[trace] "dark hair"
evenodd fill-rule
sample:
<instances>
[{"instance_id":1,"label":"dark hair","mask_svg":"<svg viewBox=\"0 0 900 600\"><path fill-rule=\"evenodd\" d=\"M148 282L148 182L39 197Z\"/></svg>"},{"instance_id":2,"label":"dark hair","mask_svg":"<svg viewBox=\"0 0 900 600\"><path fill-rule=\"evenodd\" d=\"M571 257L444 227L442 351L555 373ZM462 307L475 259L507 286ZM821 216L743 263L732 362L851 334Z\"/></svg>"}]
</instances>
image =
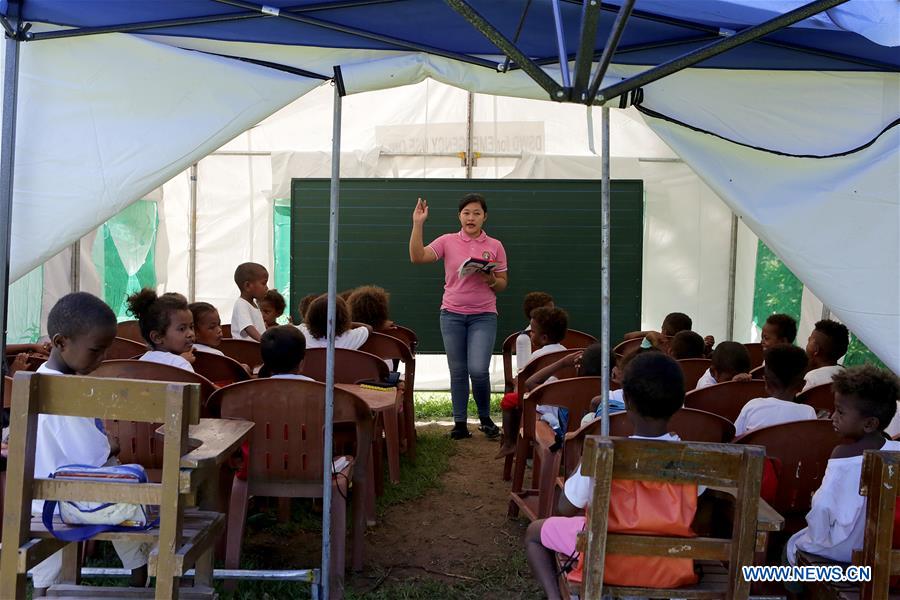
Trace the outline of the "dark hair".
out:
<instances>
[{"instance_id":1,"label":"dark hair","mask_svg":"<svg viewBox=\"0 0 900 600\"><path fill-rule=\"evenodd\" d=\"M468 193L460 201L458 207L458 213L461 213L465 206L472 203L478 203L486 215L488 211L484 196L478 193Z\"/></svg>"},{"instance_id":2,"label":"dark hair","mask_svg":"<svg viewBox=\"0 0 900 600\"><path fill-rule=\"evenodd\" d=\"M195 302L190 304L189 305L189 309L192 313L195 326L197 325L203 316L212 312L218 312L215 306L206 302Z\"/></svg>"},{"instance_id":3,"label":"dark hair","mask_svg":"<svg viewBox=\"0 0 900 600\"><path fill-rule=\"evenodd\" d=\"M300 301L298 308L298 316L300 322L306 323L306 314L310 305L320 294L313 293L309 293L304 296Z\"/></svg>"},{"instance_id":4,"label":"dark hair","mask_svg":"<svg viewBox=\"0 0 900 600\"><path fill-rule=\"evenodd\" d=\"M86 292L77 292L68 294L59 299L49 312L47 323L48 334L51 338L58 334L71 339L76 338L89 331L104 328L116 329L117 317L110 307L99 298Z\"/></svg>"},{"instance_id":5,"label":"dark hair","mask_svg":"<svg viewBox=\"0 0 900 600\"><path fill-rule=\"evenodd\" d=\"M567 332L568 320L568 314L562 309L543 306L533 310L531 314L531 319L535 321L542 333L547 336L549 343L559 343L564 339Z\"/></svg>"},{"instance_id":6,"label":"dark hair","mask_svg":"<svg viewBox=\"0 0 900 600\"><path fill-rule=\"evenodd\" d=\"M818 321L815 325L814 331L819 332L822 336L819 344L823 352L830 360L835 362L846 354L849 344L849 332L846 326L833 320L826 319Z\"/></svg>"},{"instance_id":7,"label":"dark hair","mask_svg":"<svg viewBox=\"0 0 900 600\"><path fill-rule=\"evenodd\" d=\"M747 347L743 344L732 341L723 341L718 344L712 354L711 359L711 365L720 373L729 373L733 374L748 373L751 367L751 359Z\"/></svg>"},{"instance_id":8,"label":"dark hair","mask_svg":"<svg viewBox=\"0 0 900 600\"><path fill-rule=\"evenodd\" d=\"M767 318L766 323L776 328L778 334L778 338L788 340L792 345L795 340L797 332L797 324L794 318L786 314L777 313L771 315Z\"/></svg>"},{"instance_id":9,"label":"dark hair","mask_svg":"<svg viewBox=\"0 0 900 600\"><path fill-rule=\"evenodd\" d=\"M581 362L581 370L579 375L584 376L601 376L602 372L602 356L603 356L601 344L599 342L590 345L583 350ZM610 368L614 367L615 362L610 362Z\"/></svg>"},{"instance_id":10,"label":"dark hair","mask_svg":"<svg viewBox=\"0 0 900 600\"><path fill-rule=\"evenodd\" d=\"M550 294L543 292L529 292L525 297L523 303L523 308L526 319L531 319L531 313L534 309L554 303L554 299Z\"/></svg>"},{"instance_id":11,"label":"dark hair","mask_svg":"<svg viewBox=\"0 0 900 600\"><path fill-rule=\"evenodd\" d=\"M692 320L688 315L678 312L674 312L668 314L663 321L661 329L661 333L667 336L673 336L682 331L688 331L692 329Z\"/></svg>"},{"instance_id":12,"label":"dark hair","mask_svg":"<svg viewBox=\"0 0 900 600\"><path fill-rule=\"evenodd\" d=\"M271 374L279 374L293 372L304 358L306 346L305 337L294 325L282 325L267 329L262 335L260 341L260 352L265 366Z\"/></svg>"},{"instance_id":13,"label":"dark hair","mask_svg":"<svg viewBox=\"0 0 900 600\"><path fill-rule=\"evenodd\" d=\"M683 359L700 358L704 357L705 343L702 337L695 332L685 330L677 333L669 342L669 347L670 355L677 360Z\"/></svg>"},{"instance_id":14,"label":"dark hair","mask_svg":"<svg viewBox=\"0 0 900 600\"><path fill-rule=\"evenodd\" d=\"M137 318L142 336L151 348L156 348L149 335L154 331L164 335L171 323L171 313L181 310L190 310L186 298L178 293L166 293L159 296L152 288L144 288L127 298L128 313Z\"/></svg>"},{"instance_id":15,"label":"dark hair","mask_svg":"<svg viewBox=\"0 0 900 600\"><path fill-rule=\"evenodd\" d=\"M282 315L286 307L286 303L284 297L275 289L269 289L260 302L266 302L272 305L278 315Z\"/></svg>"},{"instance_id":16,"label":"dark hair","mask_svg":"<svg viewBox=\"0 0 900 600\"><path fill-rule=\"evenodd\" d=\"M234 275L234 281L241 291L243 291L244 285L249 282L256 280L268 275L268 271L263 265L253 262L241 263L235 270Z\"/></svg>"},{"instance_id":17,"label":"dark hair","mask_svg":"<svg viewBox=\"0 0 900 600\"><path fill-rule=\"evenodd\" d=\"M327 294L322 294L312 301L306 313L305 322L310 333L315 339L325 338L327 335ZM346 303L339 295L336 300L335 337L349 330L351 322L349 310Z\"/></svg>"},{"instance_id":18,"label":"dark hair","mask_svg":"<svg viewBox=\"0 0 900 600\"><path fill-rule=\"evenodd\" d=\"M350 288L343 291L337 293L337 296L341 298L346 302L355 290L357 288Z\"/></svg>"},{"instance_id":19,"label":"dark hair","mask_svg":"<svg viewBox=\"0 0 900 600\"><path fill-rule=\"evenodd\" d=\"M833 377L832 387L834 392L846 397L852 401L862 416L867 417L876 417L879 421L879 430L884 430L890 423L894 417L897 409L897 400L900 400L900 380L889 371L868 364L855 367L851 367L837 373Z\"/></svg>"},{"instance_id":20,"label":"dark hair","mask_svg":"<svg viewBox=\"0 0 900 600\"><path fill-rule=\"evenodd\" d=\"M647 352L633 358L624 370L622 385L625 400L639 415L648 418L669 420L683 405L685 393L683 371L675 360L661 352Z\"/></svg>"},{"instance_id":21,"label":"dark hair","mask_svg":"<svg viewBox=\"0 0 900 600\"><path fill-rule=\"evenodd\" d=\"M765 376L767 381L772 380L783 389L799 384L802 380L808 365L808 358L804 350L790 344L779 344L769 348L765 354Z\"/></svg>"},{"instance_id":22,"label":"dark hair","mask_svg":"<svg viewBox=\"0 0 900 600\"><path fill-rule=\"evenodd\" d=\"M347 301L353 321L367 324L376 329L383 327L389 319L389 293L381 287L370 285L357 287Z\"/></svg>"}]
</instances>

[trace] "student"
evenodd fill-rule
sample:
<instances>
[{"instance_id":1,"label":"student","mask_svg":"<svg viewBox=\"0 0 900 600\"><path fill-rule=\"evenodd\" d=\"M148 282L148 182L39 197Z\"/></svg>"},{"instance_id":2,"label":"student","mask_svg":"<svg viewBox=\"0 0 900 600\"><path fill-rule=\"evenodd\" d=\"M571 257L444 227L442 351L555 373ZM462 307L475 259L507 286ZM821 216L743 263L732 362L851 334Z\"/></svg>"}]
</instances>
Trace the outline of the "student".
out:
<instances>
[{"instance_id":1,"label":"student","mask_svg":"<svg viewBox=\"0 0 900 600\"><path fill-rule=\"evenodd\" d=\"M813 496L810 512L805 516L808 526L791 537L786 548L787 558L791 565L796 565L796 552L800 550L841 562L850 563L854 549L862 548L864 535L866 498L858 493L864 451L870 450L900 451L900 443L886 438L883 431L895 414L900 393L900 383L895 375L870 365L847 369L834 375L835 408L832 419L836 430L844 441L834 448L820 486Z\"/></svg>"},{"instance_id":2,"label":"student","mask_svg":"<svg viewBox=\"0 0 900 600\"><path fill-rule=\"evenodd\" d=\"M547 307L551 308L555 307L554 300L549 293L539 292L529 292L525 297L523 303L523 310L526 320L529 324L517 337L515 343L515 350L517 371L521 371L531 358L532 345L529 333L531 314L534 309L542 307Z\"/></svg>"},{"instance_id":3,"label":"student","mask_svg":"<svg viewBox=\"0 0 900 600\"><path fill-rule=\"evenodd\" d=\"M249 262L240 264L236 269L234 275L234 280L240 291L240 296L235 303L233 310L231 322L232 338L259 341L262 333L266 328L264 319L256 301L262 300L267 292L268 272L261 264Z\"/></svg>"},{"instance_id":4,"label":"student","mask_svg":"<svg viewBox=\"0 0 900 600\"><path fill-rule=\"evenodd\" d=\"M809 361L809 370L804 377L805 383L803 391L815 386L831 382L833 376L843 370L843 366L837 364L838 360L846 354L849 344L849 331L843 324L828 319L817 322L808 339L806 350Z\"/></svg>"},{"instance_id":5,"label":"student","mask_svg":"<svg viewBox=\"0 0 900 600\"><path fill-rule=\"evenodd\" d=\"M127 298L128 312L137 318L142 336L151 348L139 360L171 365L193 372L191 364L194 359L192 348L194 340L193 316L185 297L177 293L168 293L158 296L155 291L149 288L145 288Z\"/></svg>"},{"instance_id":6,"label":"student","mask_svg":"<svg viewBox=\"0 0 900 600\"><path fill-rule=\"evenodd\" d=\"M698 381L694 389L701 389L719 383L723 383L731 381L751 381L750 370L750 355L745 345L737 342L726 341L720 343L713 352L711 358L711 366Z\"/></svg>"},{"instance_id":7,"label":"student","mask_svg":"<svg viewBox=\"0 0 900 600\"><path fill-rule=\"evenodd\" d=\"M817 418L815 409L809 405L796 403L795 398L803 386L803 376L807 366L806 353L798 347L786 344L771 347L766 354L766 364L764 368L766 392L770 397L750 400L742 409L735 422L736 436L758 428L771 426L783 423Z\"/></svg>"},{"instance_id":8,"label":"student","mask_svg":"<svg viewBox=\"0 0 900 600\"><path fill-rule=\"evenodd\" d=\"M49 312L47 325L52 347L49 360L38 368L37 373L59 375L87 375L102 362L116 335L116 315L102 300L83 291L63 296ZM34 477L45 478L62 466L76 464L100 467L110 460L110 442L95 418L40 414L38 419L34 466ZM122 539L112 543L125 568L132 571L132 585L143 586L147 576L146 568L149 544ZM62 550L34 567L33 571L34 597L45 596L47 587L59 582L62 565ZM32 515L42 515L43 501L37 500L32 502Z\"/></svg>"},{"instance_id":9,"label":"student","mask_svg":"<svg viewBox=\"0 0 900 600\"><path fill-rule=\"evenodd\" d=\"M640 347L632 351L617 361L611 361L612 369L611 382L620 385L619 389L609 391L608 402L608 414L613 414L625 411L624 392L622 388L622 374L633 359L643 354L662 351L645 340ZM599 364L600 352L599 343L593 345L586 350L582 362L585 366L584 371L581 375L594 375L599 376L601 372ZM585 415L582 419L582 426L597 418L602 418L602 395L597 395L592 399L590 407L592 412ZM590 367L591 363L597 363L595 370ZM588 352L595 348L595 353Z\"/></svg>"},{"instance_id":10,"label":"student","mask_svg":"<svg viewBox=\"0 0 900 600\"><path fill-rule=\"evenodd\" d=\"M667 338L673 337L681 331L692 331L692 320L688 315L678 312L668 313L664 319L660 331L637 331L626 333L622 338L626 340L641 337L646 337L651 334L660 334Z\"/></svg>"},{"instance_id":11,"label":"student","mask_svg":"<svg viewBox=\"0 0 900 600\"><path fill-rule=\"evenodd\" d=\"M389 316L389 293L381 287L370 285L357 287L346 301L353 321L359 323L368 325L377 331L385 329L394 325Z\"/></svg>"},{"instance_id":12,"label":"student","mask_svg":"<svg viewBox=\"0 0 900 600\"><path fill-rule=\"evenodd\" d=\"M262 299L258 300L259 309L263 317L266 329L278 326L277 319L285 312L286 304L284 297L275 289L269 289L265 294Z\"/></svg>"},{"instance_id":13,"label":"student","mask_svg":"<svg viewBox=\"0 0 900 600\"><path fill-rule=\"evenodd\" d=\"M372 329L369 325L354 324L351 320L350 313L346 303L342 298L336 296L335 341L335 347L356 350L366 342ZM323 294L314 300L310 305L306 314L306 330L301 329L306 337L306 348L323 348L327 346L327 295Z\"/></svg>"},{"instance_id":14,"label":"student","mask_svg":"<svg viewBox=\"0 0 900 600\"><path fill-rule=\"evenodd\" d=\"M301 363L305 355L306 343L304 335L295 327L291 325L283 325L267 329L263 334L260 343L260 350L266 371L271 374L269 378L278 379L291 379L313 381L313 379L299 373Z\"/></svg>"},{"instance_id":15,"label":"student","mask_svg":"<svg viewBox=\"0 0 900 600\"><path fill-rule=\"evenodd\" d=\"M685 330L679 332L670 339L668 346L668 354L673 358L677 360L700 358L704 358L705 346L704 339L698 334L692 331Z\"/></svg>"},{"instance_id":16,"label":"student","mask_svg":"<svg viewBox=\"0 0 900 600\"><path fill-rule=\"evenodd\" d=\"M213 305L205 302L190 303L189 308L193 317L195 337L193 351L200 351L225 356L219 348L222 338L222 331L219 313Z\"/></svg>"},{"instance_id":17,"label":"student","mask_svg":"<svg viewBox=\"0 0 900 600\"><path fill-rule=\"evenodd\" d=\"M761 334L761 346L764 352L773 346L781 344L793 344L795 340L797 332L797 324L795 319L788 315L776 313L769 316L763 326Z\"/></svg>"},{"instance_id":18,"label":"student","mask_svg":"<svg viewBox=\"0 0 900 600\"><path fill-rule=\"evenodd\" d=\"M531 311L529 335L532 347L538 348L531 354L531 361L548 353L567 349L560 344L567 332L568 316L565 310L543 306ZM518 405L518 394L512 393L504 396L501 402L503 414L503 434L501 440L501 447L495 458L503 457L514 453L516 440L518 434L521 409ZM538 406L537 410L543 420L559 433L560 427L560 415L556 406ZM551 376L544 381L551 381L556 379ZM525 382L518 382L517 385L524 385Z\"/></svg>"},{"instance_id":19,"label":"student","mask_svg":"<svg viewBox=\"0 0 900 600\"><path fill-rule=\"evenodd\" d=\"M668 432L668 421L683 405L684 394L682 370L673 359L660 352L648 352L634 358L624 371L623 386L627 414L634 427L632 438L679 442L678 436ZM591 499L592 479L581 474L581 464L566 481L558 506L560 516L534 521L529 525L526 535L526 555L533 574L551 600L560 599L557 576L555 552L575 557L577 534L584 529L586 521L583 511ZM632 517L628 531L638 531L647 525L640 522L640 501L651 497L654 493L665 494L668 502L677 501L684 507L679 512L686 523L654 523L653 527L665 528L668 535L691 535L690 523L696 510L697 486L623 481L613 481L611 493L608 532L621 532L627 527L617 527L616 522L626 523ZM607 555L604 572L604 583L644 587L676 587L696 582L692 561L649 557L639 557L639 567L633 558Z\"/></svg>"}]
</instances>

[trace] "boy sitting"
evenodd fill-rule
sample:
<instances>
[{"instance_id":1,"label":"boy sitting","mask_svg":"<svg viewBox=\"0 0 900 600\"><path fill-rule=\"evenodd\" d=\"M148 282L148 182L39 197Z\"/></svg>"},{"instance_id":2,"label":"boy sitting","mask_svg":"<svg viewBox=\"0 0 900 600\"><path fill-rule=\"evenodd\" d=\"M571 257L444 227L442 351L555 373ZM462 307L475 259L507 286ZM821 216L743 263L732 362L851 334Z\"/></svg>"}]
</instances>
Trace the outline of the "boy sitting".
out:
<instances>
[{"instance_id":1,"label":"boy sitting","mask_svg":"<svg viewBox=\"0 0 900 600\"><path fill-rule=\"evenodd\" d=\"M293 325L283 325L270 328L263 333L260 343L260 351L264 363L264 367L272 379L289 379L313 381L313 379L299 373L301 363L304 359L306 346L305 336Z\"/></svg>"},{"instance_id":2,"label":"boy sitting","mask_svg":"<svg viewBox=\"0 0 900 600\"><path fill-rule=\"evenodd\" d=\"M682 370L674 360L660 352L648 352L634 358L625 369L623 379L624 396L628 417L634 426L632 438L679 442L678 436L668 432L668 421L683 405L684 394ZM560 599L555 562L555 552L575 558L577 534L585 528L586 520L583 511L590 501L592 490L592 479L581 474L580 464L566 482L558 505L560 516L531 522L526 533L526 555L533 574L551 600ZM691 535L690 523L696 511L697 487L645 482L614 481L610 499L608 532L635 531L648 524L640 522L639 498L664 492L668 501L675 499L682 504L683 510L678 511L686 521L677 523L656 523L650 527L665 527L669 534ZM697 582L691 559L640 557L637 565L631 557L608 555L605 560L604 583L645 587L676 587ZM626 527L623 523L636 516Z\"/></svg>"},{"instance_id":3,"label":"boy sitting","mask_svg":"<svg viewBox=\"0 0 900 600\"><path fill-rule=\"evenodd\" d=\"M240 264L236 269L234 275L234 280L240 291L240 296L234 305L231 321L232 338L259 341L262 334L266 329L265 321L257 303L264 298L267 292L268 272L261 264L249 262Z\"/></svg>"},{"instance_id":4,"label":"boy sitting","mask_svg":"<svg viewBox=\"0 0 900 600\"><path fill-rule=\"evenodd\" d=\"M116 315L103 301L88 293L80 292L63 296L50 311L47 324L52 346L49 360L38 368L37 373L60 375L86 375L98 367L116 335ZM38 418L37 443L35 452L34 473L35 478L46 478L62 466L76 464L99 467L110 461L110 443L99 419L81 417L41 414ZM149 544L127 540L120 540L112 542L125 568L132 570L132 585L143 586L147 576L146 565L149 552ZM35 566L33 573L34 597L44 596L48 587L58 582L62 566L62 550ZM42 515L43 501L37 500L32 502L32 515Z\"/></svg>"},{"instance_id":5,"label":"boy sitting","mask_svg":"<svg viewBox=\"0 0 900 600\"><path fill-rule=\"evenodd\" d=\"M844 441L834 448L820 486L813 496L810 510L806 517L808 526L791 537L786 548L787 558L791 565L796 565L796 552L799 550L849 564L854 549L862 548L864 535L866 498L858 493L864 451L870 450L900 451L900 443L885 438L884 429L894 416L900 391L900 383L895 375L870 365L847 369L834 375L835 410L831 418L835 428Z\"/></svg>"},{"instance_id":6,"label":"boy sitting","mask_svg":"<svg viewBox=\"0 0 900 600\"><path fill-rule=\"evenodd\" d=\"M750 369L750 356L746 346L737 342L727 341L720 343L715 349L711 357L711 366L698 381L695 389L699 389L720 383L732 381L748 381L752 378L749 373Z\"/></svg>"},{"instance_id":7,"label":"boy sitting","mask_svg":"<svg viewBox=\"0 0 900 600\"><path fill-rule=\"evenodd\" d=\"M530 333L531 326L530 324L531 314L533 310L543 307L554 308L555 306L553 297L549 294L544 292L529 292L525 297L523 303L523 310L529 325L516 337L515 346L516 364L517 372L522 370L531 358L532 344Z\"/></svg>"},{"instance_id":8,"label":"boy sitting","mask_svg":"<svg viewBox=\"0 0 900 600\"><path fill-rule=\"evenodd\" d=\"M806 350L809 361L809 370L804 377L805 383L803 391L815 386L831 382L833 376L843 370L843 366L837 364L838 360L846 354L849 344L849 331L843 324L828 319L817 322L808 339Z\"/></svg>"},{"instance_id":9,"label":"boy sitting","mask_svg":"<svg viewBox=\"0 0 900 600\"><path fill-rule=\"evenodd\" d=\"M677 360L687 359L704 358L705 348L705 343L703 338L695 332L686 330L679 332L670 339L668 346L668 354L673 358Z\"/></svg>"},{"instance_id":10,"label":"boy sitting","mask_svg":"<svg viewBox=\"0 0 900 600\"><path fill-rule=\"evenodd\" d=\"M775 313L769 316L763 326L761 333L761 347L765 353L772 346L783 344L793 344L796 338L797 330L797 324L794 318L786 314Z\"/></svg>"},{"instance_id":11,"label":"boy sitting","mask_svg":"<svg viewBox=\"0 0 900 600\"><path fill-rule=\"evenodd\" d=\"M806 370L807 363L806 352L795 346L784 344L771 347L766 354L766 363L764 368L766 392L770 397L750 400L743 408L735 422L736 436L758 428L771 426L783 423L817 418L815 409L809 405L796 403L795 399L804 384L803 375Z\"/></svg>"}]
</instances>

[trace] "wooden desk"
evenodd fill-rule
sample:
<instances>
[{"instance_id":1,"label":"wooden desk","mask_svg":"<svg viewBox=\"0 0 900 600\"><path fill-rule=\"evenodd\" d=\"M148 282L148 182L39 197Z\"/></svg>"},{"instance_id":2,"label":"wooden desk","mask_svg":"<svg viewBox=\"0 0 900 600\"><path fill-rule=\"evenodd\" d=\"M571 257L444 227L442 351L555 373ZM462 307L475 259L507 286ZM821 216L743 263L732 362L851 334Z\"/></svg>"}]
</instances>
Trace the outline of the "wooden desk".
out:
<instances>
[{"instance_id":1,"label":"wooden desk","mask_svg":"<svg viewBox=\"0 0 900 600\"><path fill-rule=\"evenodd\" d=\"M385 443L387 447L388 465L389 476L392 483L398 483L400 479L400 449L398 414L398 408L402 399L398 388L390 388L376 389L355 384L335 384L335 387L351 392L361 398L377 416L381 418L385 433ZM377 441L373 438L373 444Z\"/></svg>"},{"instance_id":2,"label":"wooden desk","mask_svg":"<svg viewBox=\"0 0 900 600\"><path fill-rule=\"evenodd\" d=\"M758 506L757 521L756 552L765 552L767 547L768 535L770 532L781 531L784 526L784 517L782 516L764 500L760 498ZM736 496L736 488L726 488L710 487L708 493L716 495L727 495L733 498Z\"/></svg>"}]
</instances>

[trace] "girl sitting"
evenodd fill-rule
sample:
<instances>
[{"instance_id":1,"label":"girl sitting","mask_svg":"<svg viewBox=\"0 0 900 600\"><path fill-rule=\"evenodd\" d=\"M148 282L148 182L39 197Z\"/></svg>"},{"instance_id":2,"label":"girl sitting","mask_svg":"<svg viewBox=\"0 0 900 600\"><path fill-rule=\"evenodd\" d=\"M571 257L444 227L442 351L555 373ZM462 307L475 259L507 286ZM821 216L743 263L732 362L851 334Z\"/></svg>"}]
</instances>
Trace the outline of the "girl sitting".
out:
<instances>
[{"instance_id":1,"label":"girl sitting","mask_svg":"<svg viewBox=\"0 0 900 600\"><path fill-rule=\"evenodd\" d=\"M352 323L347 303L341 298L337 296L336 301L335 334L335 347L355 350L361 347L367 340L372 329L370 325ZM314 300L310 305L305 315L306 328L301 328L306 338L306 348L323 348L327 346L327 295L323 294Z\"/></svg>"},{"instance_id":2,"label":"girl sitting","mask_svg":"<svg viewBox=\"0 0 900 600\"><path fill-rule=\"evenodd\" d=\"M379 331L390 327L394 324L389 317L389 293L381 287L368 285L356 288L346 301L351 313L353 321L371 326L374 330Z\"/></svg>"},{"instance_id":3,"label":"girl sitting","mask_svg":"<svg viewBox=\"0 0 900 600\"><path fill-rule=\"evenodd\" d=\"M223 352L218 350L223 336L219 313L213 305L205 302L190 303L189 308L193 316L195 339L192 350L206 352L224 356Z\"/></svg>"},{"instance_id":4,"label":"girl sitting","mask_svg":"<svg viewBox=\"0 0 900 600\"><path fill-rule=\"evenodd\" d=\"M128 313L137 318L142 336L152 349L141 356L140 360L172 365L192 372L194 332L193 317L185 297L177 293L166 293L160 296L151 288L145 288L127 298Z\"/></svg>"},{"instance_id":5,"label":"girl sitting","mask_svg":"<svg viewBox=\"0 0 900 600\"><path fill-rule=\"evenodd\" d=\"M261 300L258 301L258 305L267 329L278 326L277 319L282 316L286 308L286 303L284 297L275 289L269 289Z\"/></svg>"}]
</instances>

